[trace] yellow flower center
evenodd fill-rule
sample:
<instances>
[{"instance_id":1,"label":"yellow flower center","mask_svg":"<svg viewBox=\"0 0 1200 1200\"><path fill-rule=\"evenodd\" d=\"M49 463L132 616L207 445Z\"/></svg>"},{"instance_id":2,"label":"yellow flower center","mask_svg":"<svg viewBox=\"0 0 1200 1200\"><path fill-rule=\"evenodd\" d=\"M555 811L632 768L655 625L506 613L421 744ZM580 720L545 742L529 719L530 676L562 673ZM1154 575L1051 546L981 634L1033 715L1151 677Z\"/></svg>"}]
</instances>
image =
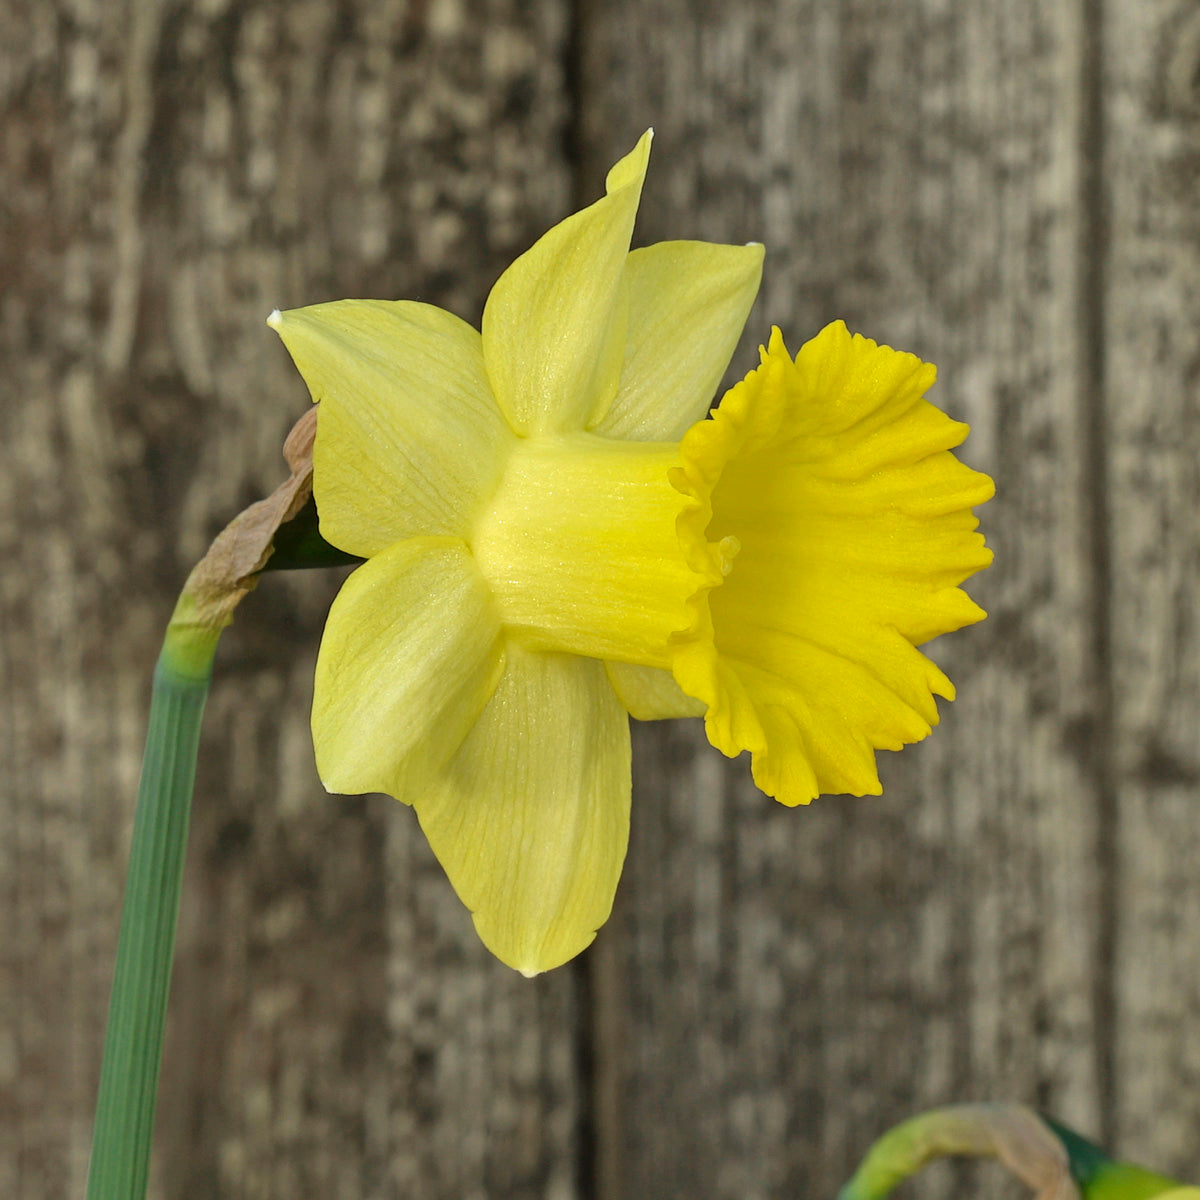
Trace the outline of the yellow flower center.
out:
<instances>
[{"instance_id":1,"label":"yellow flower center","mask_svg":"<svg viewBox=\"0 0 1200 1200\"><path fill-rule=\"evenodd\" d=\"M503 624L529 647L670 669L670 637L690 625L688 598L719 583L734 546L730 542L689 562L681 550L676 526L680 516L696 504L673 487L668 476L679 463L678 444L616 441L583 432L520 439L508 463L496 493L478 520L471 541L474 556L496 599Z\"/></svg>"}]
</instances>

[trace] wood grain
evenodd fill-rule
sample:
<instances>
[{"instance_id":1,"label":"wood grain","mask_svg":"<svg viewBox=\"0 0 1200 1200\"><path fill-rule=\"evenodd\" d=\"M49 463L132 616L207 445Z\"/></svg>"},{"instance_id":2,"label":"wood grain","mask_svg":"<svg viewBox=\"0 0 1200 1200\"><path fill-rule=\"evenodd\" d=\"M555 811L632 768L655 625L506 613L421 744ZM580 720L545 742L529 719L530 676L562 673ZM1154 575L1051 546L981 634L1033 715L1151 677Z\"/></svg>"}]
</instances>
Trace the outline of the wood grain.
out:
<instances>
[{"instance_id":1,"label":"wood grain","mask_svg":"<svg viewBox=\"0 0 1200 1200\"><path fill-rule=\"evenodd\" d=\"M1041 1106L1144 1162L1197 1180L1197 973L1200 654L1195 613L1198 529L1200 22L1188 0L910 0L536 0L120 0L0 0L0 513L0 814L9 835L0 841L0 1195L29 1200L81 1194L151 664L176 590L216 529L283 477L280 442L308 396L264 319L269 310L352 295L425 299L477 321L491 281L543 228L600 191L605 169L651 124L658 133L636 240L687 237L768 245L764 289L733 371L744 372L773 321L795 346L832 318L939 363L938 403L974 426L964 457L997 477L1000 495L982 514L998 563L971 588L992 616L933 649L961 692L928 744L886 758L883 800L828 798L797 812L769 802L688 723L635 727L635 829L615 916L579 964L529 983L487 958L408 811L381 797L329 798L315 780L307 725L314 654L337 575L266 579L227 635L205 726L159 1120L153 1195L252 1198L762 1198L831 1195L874 1135L921 1107L957 1100L1012 1099ZM942 1170L913 1193L944 1200L967 1178Z\"/></svg>"},{"instance_id":2,"label":"wood grain","mask_svg":"<svg viewBox=\"0 0 1200 1200\"><path fill-rule=\"evenodd\" d=\"M175 591L215 530L281 477L280 438L309 397L264 319L271 310L346 295L421 297L474 319L502 266L569 207L570 175L563 162L565 6L504 3L130 3L7 6L0 27L17 42L4 52L4 340L10 368L4 383L4 682L5 838L4 1088L0 1191L20 1199L81 1194L149 672ZM487 958L407 812L390 802L326 797L316 781L306 725L316 641L336 579L269 579L246 604L222 648L201 761L159 1125L157 1196L572 1196L579 1112L574 977L565 971L531 987Z\"/></svg>"},{"instance_id":3,"label":"wood grain","mask_svg":"<svg viewBox=\"0 0 1200 1200\"><path fill-rule=\"evenodd\" d=\"M1200 217L1195 206L1200 170L1200 18L1194 5L1156 2L1113 6L1100 60L1105 143L1104 172L1108 243L1101 312L1104 335L1105 406L1102 415L1108 463L1114 739L1107 761L1115 800L1115 1109L1131 1155L1155 1155L1167 1170L1199 1176L1195 1130L1200 1124L1200 1053L1191 1034L1200 1002L1200 962L1193 934L1200 916L1195 864L1200 847L1200 635L1196 588L1200 575L1200 365Z\"/></svg>"}]
</instances>

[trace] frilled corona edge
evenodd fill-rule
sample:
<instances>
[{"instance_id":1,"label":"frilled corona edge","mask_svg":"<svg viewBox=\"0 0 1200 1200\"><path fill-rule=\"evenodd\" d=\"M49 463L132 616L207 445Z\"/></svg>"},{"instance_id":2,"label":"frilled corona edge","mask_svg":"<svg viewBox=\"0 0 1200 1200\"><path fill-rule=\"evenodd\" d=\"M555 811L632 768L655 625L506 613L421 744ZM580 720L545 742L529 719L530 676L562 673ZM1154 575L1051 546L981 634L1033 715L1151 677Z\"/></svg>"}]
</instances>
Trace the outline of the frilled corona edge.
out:
<instances>
[{"instance_id":1,"label":"frilled corona edge","mask_svg":"<svg viewBox=\"0 0 1200 1200\"><path fill-rule=\"evenodd\" d=\"M698 423L684 436L672 482L692 503L677 524L684 553L697 569L715 557L726 571L720 585L693 596L691 628L675 636L673 672L684 691L705 703L708 739L727 755L751 751L755 783L787 804L803 803L822 793L879 794L874 751L920 741L939 720L934 696L954 699L953 684L916 646L985 617L958 585L992 560L971 510L994 494L992 480L960 463L951 452L969 432L923 399L936 370L912 355L878 345L835 322L802 347L793 361L776 328L756 370L728 392L709 421Z\"/></svg>"}]
</instances>

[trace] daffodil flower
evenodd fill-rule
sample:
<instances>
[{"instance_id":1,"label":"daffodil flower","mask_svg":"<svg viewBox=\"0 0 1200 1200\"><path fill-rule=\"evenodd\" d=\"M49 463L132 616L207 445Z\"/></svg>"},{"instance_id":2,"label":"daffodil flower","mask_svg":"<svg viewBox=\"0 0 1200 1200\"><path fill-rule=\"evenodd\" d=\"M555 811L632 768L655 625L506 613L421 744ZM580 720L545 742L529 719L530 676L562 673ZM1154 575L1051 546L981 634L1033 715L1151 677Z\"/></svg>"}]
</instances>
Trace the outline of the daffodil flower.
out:
<instances>
[{"instance_id":1,"label":"daffodil flower","mask_svg":"<svg viewBox=\"0 0 1200 1200\"><path fill-rule=\"evenodd\" d=\"M704 419L758 289L763 248L674 241L628 250L651 145L649 132L608 174L605 197L552 228L501 276L487 301L480 332L439 309L413 302L340 301L270 317L320 406L313 484L324 538L367 561L350 576L331 609L316 667L313 729L319 774L330 791L384 791L410 804L487 946L507 964L532 975L577 955L608 916L626 849L631 785L628 720L704 714L710 739L728 756L749 749L758 785L790 805L824 792L879 792L873 752L921 739L938 719L934 695L953 697L952 684L914 646L984 616L957 585L990 560L969 508L990 496L992 484L949 453L967 433L923 400L934 368L831 325L792 358L776 330L759 365Z\"/></svg>"}]
</instances>

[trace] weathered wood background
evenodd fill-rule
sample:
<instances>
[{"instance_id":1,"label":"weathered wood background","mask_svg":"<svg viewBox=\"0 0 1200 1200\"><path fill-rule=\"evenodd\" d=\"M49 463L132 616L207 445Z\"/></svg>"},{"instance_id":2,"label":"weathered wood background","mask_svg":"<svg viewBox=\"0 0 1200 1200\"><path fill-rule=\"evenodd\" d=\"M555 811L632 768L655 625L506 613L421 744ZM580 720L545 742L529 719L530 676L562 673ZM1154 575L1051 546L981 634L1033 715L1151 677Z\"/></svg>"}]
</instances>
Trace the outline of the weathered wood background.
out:
<instances>
[{"instance_id":1,"label":"weathered wood background","mask_svg":"<svg viewBox=\"0 0 1200 1200\"><path fill-rule=\"evenodd\" d=\"M307 725L312 663L335 577L270 578L224 641L204 737L152 1185L161 1200L770 1198L830 1196L876 1133L923 1106L982 1097L1032 1102L1158 1168L1200 1180L1200 646L1200 6L1177 0L0 0L0 505L0 1196L20 1200L80 1196L151 667L174 594L213 532L281 477L280 439L309 399L264 318L271 309L345 296L420 297L476 320L493 278L538 232L601 190L604 169L651 123L658 134L637 237L765 241L768 273L739 370L774 321L797 343L834 317L940 364L939 403L975 426L965 456L999 481L984 520L998 563L973 589L992 618L936 650L962 688L932 740L887 762L884 800L829 799L793 812L764 799L687 724L638 728L633 842L615 916L580 962L530 983L488 959L407 811L383 798L328 798L315 778ZM909 1193L942 1200L962 1177L943 1170Z\"/></svg>"}]
</instances>

